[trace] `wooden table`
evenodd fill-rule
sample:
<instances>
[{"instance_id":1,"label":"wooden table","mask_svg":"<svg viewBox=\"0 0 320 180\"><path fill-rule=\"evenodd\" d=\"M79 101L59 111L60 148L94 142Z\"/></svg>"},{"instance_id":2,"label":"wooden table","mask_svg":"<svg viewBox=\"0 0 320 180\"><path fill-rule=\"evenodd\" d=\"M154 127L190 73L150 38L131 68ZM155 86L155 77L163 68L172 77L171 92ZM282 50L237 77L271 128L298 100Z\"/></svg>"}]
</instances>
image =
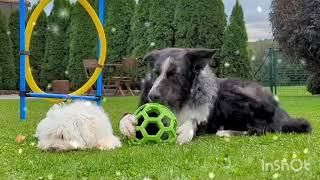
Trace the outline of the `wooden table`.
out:
<instances>
[{"instance_id":1,"label":"wooden table","mask_svg":"<svg viewBox=\"0 0 320 180\"><path fill-rule=\"evenodd\" d=\"M115 77L111 77L111 71L116 71L114 70L119 69L123 67L123 64L105 64L106 76L105 82L108 84L109 82L113 82L115 83L114 87L116 88L115 93L116 96L119 91L121 95L121 96L125 96L125 94L123 91L122 86L121 88L122 83L126 86L129 92L132 96L134 95L133 90L132 92L130 85L131 87L132 78L128 77L121 76Z\"/></svg>"}]
</instances>

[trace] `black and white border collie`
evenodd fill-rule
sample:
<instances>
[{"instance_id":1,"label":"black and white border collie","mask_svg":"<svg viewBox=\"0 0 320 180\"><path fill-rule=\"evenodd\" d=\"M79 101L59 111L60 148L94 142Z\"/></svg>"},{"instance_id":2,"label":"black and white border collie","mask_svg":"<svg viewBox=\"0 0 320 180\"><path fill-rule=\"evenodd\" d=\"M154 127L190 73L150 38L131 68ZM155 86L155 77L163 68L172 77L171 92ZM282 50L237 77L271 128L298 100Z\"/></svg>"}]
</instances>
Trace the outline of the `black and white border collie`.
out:
<instances>
[{"instance_id":1,"label":"black and white border collie","mask_svg":"<svg viewBox=\"0 0 320 180\"><path fill-rule=\"evenodd\" d=\"M141 104L152 102L157 102L166 105L174 112L178 119L179 127L177 131L178 136L177 143L182 144L190 142L195 135L208 134L216 134L221 136L225 136L239 134L245 135L264 134L268 132L291 133L304 133L311 132L311 126L305 119L293 119L282 109L281 109L271 93L265 90L265 88L254 82L231 79L220 79L215 76L207 64L210 59L213 55L215 51L208 49L197 49L167 48L169 49L156 50L145 56L145 60L149 63L150 71L143 82L141 98ZM120 124L120 129L123 134L128 137L135 136L135 127L133 115L128 114L121 119Z\"/></svg>"}]
</instances>

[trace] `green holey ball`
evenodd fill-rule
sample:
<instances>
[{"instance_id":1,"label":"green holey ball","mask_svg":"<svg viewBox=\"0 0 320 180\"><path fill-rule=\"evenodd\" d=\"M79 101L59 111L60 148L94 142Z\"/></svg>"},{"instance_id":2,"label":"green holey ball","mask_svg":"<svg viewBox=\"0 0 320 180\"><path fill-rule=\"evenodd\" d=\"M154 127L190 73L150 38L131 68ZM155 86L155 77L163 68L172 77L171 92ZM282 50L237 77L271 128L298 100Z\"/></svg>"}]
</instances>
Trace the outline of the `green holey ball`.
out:
<instances>
[{"instance_id":1,"label":"green holey ball","mask_svg":"<svg viewBox=\"0 0 320 180\"><path fill-rule=\"evenodd\" d=\"M136 137L129 140L129 144L139 145L156 143L154 144L174 144L177 139L176 128L177 130L177 120L174 114L166 107L160 104L154 103L149 103L144 105L143 105L137 109L134 113L136 124L137 124L136 129Z\"/></svg>"}]
</instances>

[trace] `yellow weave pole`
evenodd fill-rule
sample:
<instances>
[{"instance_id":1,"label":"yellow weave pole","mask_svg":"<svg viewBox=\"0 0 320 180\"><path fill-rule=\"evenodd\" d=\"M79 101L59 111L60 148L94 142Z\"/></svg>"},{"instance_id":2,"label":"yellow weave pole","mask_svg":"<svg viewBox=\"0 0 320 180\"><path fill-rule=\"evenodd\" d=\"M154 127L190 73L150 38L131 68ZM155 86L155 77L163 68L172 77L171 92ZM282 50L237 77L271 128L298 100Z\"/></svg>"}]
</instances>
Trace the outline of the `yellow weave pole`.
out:
<instances>
[{"instance_id":1,"label":"yellow weave pole","mask_svg":"<svg viewBox=\"0 0 320 180\"><path fill-rule=\"evenodd\" d=\"M80 96L87 92L97 80L104 66L105 61L107 54L107 43L105 33L102 25L95 11L91 6L86 0L77 0L88 13L94 23L97 30L100 41L100 56L98 60L99 67L96 68L93 74L87 82L81 87L77 90L68 95L75 95ZM25 51L30 51L30 45L31 37L34 27L39 16L44 9L52 0L40 0L40 2L34 10L30 17L26 27L26 34ZM30 66L29 56L26 56L26 80L30 88L33 92L40 93L46 93L42 91L36 83L33 77ZM59 99L53 99L45 98L45 100L56 103L64 101Z\"/></svg>"}]
</instances>

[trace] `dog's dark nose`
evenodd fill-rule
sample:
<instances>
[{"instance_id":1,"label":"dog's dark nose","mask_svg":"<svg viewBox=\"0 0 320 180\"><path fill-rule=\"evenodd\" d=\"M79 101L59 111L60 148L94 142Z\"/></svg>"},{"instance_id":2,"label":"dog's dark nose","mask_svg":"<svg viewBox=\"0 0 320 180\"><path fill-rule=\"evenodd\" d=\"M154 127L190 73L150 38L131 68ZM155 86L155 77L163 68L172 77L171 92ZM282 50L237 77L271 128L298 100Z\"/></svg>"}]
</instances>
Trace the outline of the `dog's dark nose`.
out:
<instances>
[{"instance_id":1,"label":"dog's dark nose","mask_svg":"<svg viewBox=\"0 0 320 180\"><path fill-rule=\"evenodd\" d=\"M160 99L160 93L158 92L151 92L153 93L149 93L148 98L149 96L149 100L151 100L153 102L158 102Z\"/></svg>"}]
</instances>

